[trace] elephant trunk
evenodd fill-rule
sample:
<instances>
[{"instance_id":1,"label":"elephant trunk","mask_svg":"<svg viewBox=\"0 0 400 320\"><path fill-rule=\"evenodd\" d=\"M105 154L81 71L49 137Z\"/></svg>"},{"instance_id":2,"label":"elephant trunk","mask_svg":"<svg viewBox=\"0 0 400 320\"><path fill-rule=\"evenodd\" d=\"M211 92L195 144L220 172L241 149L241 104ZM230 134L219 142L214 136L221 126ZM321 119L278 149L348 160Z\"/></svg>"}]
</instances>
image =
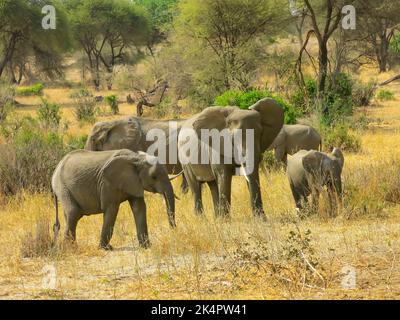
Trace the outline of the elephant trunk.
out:
<instances>
[{"instance_id":1,"label":"elephant trunk","mask_svg":"<svg viewBox=\"0 0 400 320\"><path fill-rule=\"evenodd\" d=\"M176 227L175 216L175 196L173 190L171 183L163 194L167 208L167 211L169 223L172 228L174 228Z\"/></svg>"},{"instance_id":2,"label":"elephant trunk","mask_svg":"<svg viewBox=\"0 0 400 320\"><path fill-rule=\"evenodd\" d=\"M90 151L94 151L93 148L93 144L91 140L91 136L90 138L89 136L86 142L85 147L84 149Z\"/></svg>"}]
</instances>

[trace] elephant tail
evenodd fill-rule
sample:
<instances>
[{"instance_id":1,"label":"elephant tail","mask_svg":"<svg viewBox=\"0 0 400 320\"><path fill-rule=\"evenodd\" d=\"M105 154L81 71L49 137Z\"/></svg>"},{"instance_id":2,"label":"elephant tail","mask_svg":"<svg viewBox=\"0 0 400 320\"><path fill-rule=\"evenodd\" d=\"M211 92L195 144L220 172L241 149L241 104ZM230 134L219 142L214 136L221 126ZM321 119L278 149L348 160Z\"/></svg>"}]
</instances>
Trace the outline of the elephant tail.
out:
<instances>
[{"instance_id":1,"label":"elephant tail","mask_svg":"<svg viewBox=\"0 0 400 320\"><path fill-rule=\"evenodd\" d=\"M322 152L323 150L323 142L321 138L319 145L319 151Z\"/></svg>"},{"instance_id":2,"label":"elephant tail","mask_svg":"<svg viewBox=\"0 0 400 320\"><path fill-rule=\"evenodd\" d=\"M55 245L57 240L58 234L60 230L59 212L58 205L58 200L57 196L53 191L53 197L55 208L56 214L56 218L55 223L53 227L54 235L53 245Z\"/></svg>"}]
</instances>

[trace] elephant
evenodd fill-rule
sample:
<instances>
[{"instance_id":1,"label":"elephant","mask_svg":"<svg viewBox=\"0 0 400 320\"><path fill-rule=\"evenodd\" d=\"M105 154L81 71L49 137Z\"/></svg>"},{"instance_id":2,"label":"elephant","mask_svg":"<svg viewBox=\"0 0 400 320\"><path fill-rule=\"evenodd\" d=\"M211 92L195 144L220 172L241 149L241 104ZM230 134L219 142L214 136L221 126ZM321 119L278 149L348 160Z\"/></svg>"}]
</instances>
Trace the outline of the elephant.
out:
<instances>
[{"instance_id":1,"label":"elephant","mask_svg":"<svg viewBox=\"0 0 400 320\"><path fill-rule=\"evenodd\" d=\"M292 155L301 150L314 150L321 151L322 141L320 134L311 126L297 124L295 125L284 125L282 129L272 144L269 149L270 150L274 149L275 153L275 159L278 161L283 163L286 168L287 162L287 154Z\"/></svg>"},{"instance_id":2,"label":"elephant","mask_svg":"<svg viewBox=\"0 0 400 320\"><path fill-rule=\"evenodd\" d=\"M344 157L342 152L339 148L334 148L332 153L328 154L313 150L310 151L302 150L293 155L288 161L287 174L294 199L299 213L303 208L302 202L308 203L308 197L311 193L312 199L312 212L317 212L319 205L319 194L326 185L329 197L330 215L336 214L337 205L336 200L342 201L342 184L341 175L344 164Z\"/></svg>"},{"instance_id":3,"label":"elephant","mask_svg":"<svg viewBox=\"0 0 400 320\"><path fill-rule=\"evenodd\" d=\"M63 206L66 223L65 237L75 242L77 222L84 216L103 213L103 224L100 243L100 248L107 250L112 250L110 243L120 204L128 200L136 223L137 235L140 246L146 248L150 246L146 215L146 204L144 198L144 191L162 194L166 204L169 223L172 228L176 228L175 215L175 198L173 188L164 165L158 164L158 159L142 152L137 153L123 148L123 150L95 152L83 150L74 151L66 155L57 166L52 178L52 187L56 209L56 222L54 228L56 239L60 226L58 215L58 198Z\"/></svg>"},{"instance_id":4,"label":"elephant","mask_svg":"<svg viewBox=\"0 0 400 320\"><path fill-rule=\"evenodd\" d=\"M201 215L203 210L201 187L204 183L208 184L212 194L215 215L221 217L229 216L231 200L231 187L233 175L238 174L238 169L246 165L247 152L242 152L243 160L240 164L237 160L225 161L229 157L222 149L215 150L220 161L210 161L206 164L198 161L186 161L187 153L185 147L188 138L201 144L199 138L204 130L213 130L219 132L227 131L232 141L234 134L239 129L245 130L249 128L255 140L247 142L247 137L241 141L244 149L252 148L254 157L253 162L254 166L251 173L246 173L243 169L241 175L245 175L250 193L252 212L256 216L265 218L260 188L259 171L259 165L262 153L269 147L283 126L284 120L284 112L281 106L273 99L267 98L257 102L247 110L243 110L237 107L209 107L186 121L183 125L179 135L178 144L179 155L188 184L194 196L194 206L196 214ZM205 146L212 149L210 145Z\"/></svg>"},{"instance_id":5,"label":"elephant","mask_svg":"<svg viewBox=\"0 0 400 320\"><path fill-rule=\"evenodd\" d=\"M161 130L165 133L167 157L166 158L166 167L169 174L177 174L182 173L182 167L178 160L174 163L169 161L170 143L170 137L177 142L178 134L184 121L182 120L167 120L163 121L147 119L131 117L120 120L116 120L107 122L102 122L96 123L86 141L85 150L98 151L128 149L136 152L139 151L147 152L149 148L154 142L145 140L150 130L155 129ZM186 180L183 174L183 179L181 187L183 193L187 193L188 188ZM174 122L177 124L176 128L171 128L170 123ZM176 159L178 158L176 153Z\"/></svg>"}]
</instances>

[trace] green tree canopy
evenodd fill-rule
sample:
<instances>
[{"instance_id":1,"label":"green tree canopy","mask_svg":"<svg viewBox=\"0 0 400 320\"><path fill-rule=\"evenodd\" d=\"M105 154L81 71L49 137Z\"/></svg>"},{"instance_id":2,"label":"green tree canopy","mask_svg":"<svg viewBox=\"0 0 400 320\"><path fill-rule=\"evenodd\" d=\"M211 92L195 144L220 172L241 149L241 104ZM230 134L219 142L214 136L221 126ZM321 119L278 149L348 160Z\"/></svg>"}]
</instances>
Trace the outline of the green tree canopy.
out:
<instances>
[{"instance_id":1,"label":"green tree canopy","mask_svg":"<svg viewBox=\"0 0 400 320\"><path fill-rule=\"evenodd\" d=\"M6 67L10 67L12 73L15 63L24 58L33 56L37 64L41 70L50 74L58 67L57 63L60 59L60 55L70 48L71 43L69 35L68 20L67 16L61 2L54 0L50 1L34 0L0 0L0 46L1 50L0 57L0 78L4 73ZM44 16L41 9L46 5L52 5L56 8L57 28L45 30L42 26L42 20Z\"/></svg>"},{"instance_id":2,"label":"green tree canopy","mask_svg":"<svg viewBox=\"0 0 400 320\"><path fill-rule=\"evenodd\" d=\"M127 49L137 46L146 45L149 35L150 24L146 12L142 8L127 0L72 0L68 6L70 11L74 38L87 55L96 87L100 86L100 71L101 67L105 68L107 72L111 73L115 65L124 62L127 57L126 53Z\"/></svg>"}]
</instances>

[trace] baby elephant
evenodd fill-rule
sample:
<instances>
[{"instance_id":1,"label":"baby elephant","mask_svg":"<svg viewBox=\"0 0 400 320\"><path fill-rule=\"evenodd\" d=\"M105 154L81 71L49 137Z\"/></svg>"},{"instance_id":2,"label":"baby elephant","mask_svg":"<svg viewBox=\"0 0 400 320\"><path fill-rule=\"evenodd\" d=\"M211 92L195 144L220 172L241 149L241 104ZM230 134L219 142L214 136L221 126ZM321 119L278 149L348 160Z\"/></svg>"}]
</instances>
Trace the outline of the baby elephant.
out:
<instances>
[{"instance_id":1,"label":"baby elephant","mask_svg":"<svg viewBox=\"0 0 400 320\"><path fill-rule=\"evenodd\" d=\"M274 149L275 153L275 160L282 162L286 167L287 161L287 154L292 155L301 150L320 150L321 148L322 140L320 134L312 127L305 125L295 124L297 125L284 125L272 144L269 148L269 150Z\"/></svg>"},{"instance_id":2,"label":"baby elephant","mask_svg":"<svg viewBox=\"0 0 400 320\"><path fill-rule=\"evenodd\" d=\"M331 154L327 154L313 150L309 151L302 150L298 152L288 161L287 172L293 196L296 203L296 207L300 210L302 209L302 201L307 202L307 198L311 193L312 197L312 208L313 212L317 212L319 205L319 195L325 185L327 188L329 197L330 215L336 214L336 198L341 202L342 188L341 175L344 163L344 158L340 149L335 148Z\"/></svg>"},{"instance_id":3,"label":"baby elephant","mask_svg":"<svg viewBox=\"0 0 400 320\"><path fill-rule=\"evenodd\" d=\"M150 244L148 236L148 231L146 215L146 205L144 199L144 191L162 194L166 203L169 222L171 227L175 227L175 201L173 189L165 167L157 162L157 158L150 156L143 152L137 153L127 150L95 152L80 150L69 153L59 164L52 177L52 187L55 198L56 208L56 223L54 227L55 232L58 233L60 226L58 216L57 198L61 200L67 225L65 233L65 237L75 241L77 223L84 216L103 213L103 225L101 234L100 247L107 250L111 250L110 242L119 207L122 202L129 201L135 219L138 239L141 246L147 248Z\"/></svg>"}]
</instances>

